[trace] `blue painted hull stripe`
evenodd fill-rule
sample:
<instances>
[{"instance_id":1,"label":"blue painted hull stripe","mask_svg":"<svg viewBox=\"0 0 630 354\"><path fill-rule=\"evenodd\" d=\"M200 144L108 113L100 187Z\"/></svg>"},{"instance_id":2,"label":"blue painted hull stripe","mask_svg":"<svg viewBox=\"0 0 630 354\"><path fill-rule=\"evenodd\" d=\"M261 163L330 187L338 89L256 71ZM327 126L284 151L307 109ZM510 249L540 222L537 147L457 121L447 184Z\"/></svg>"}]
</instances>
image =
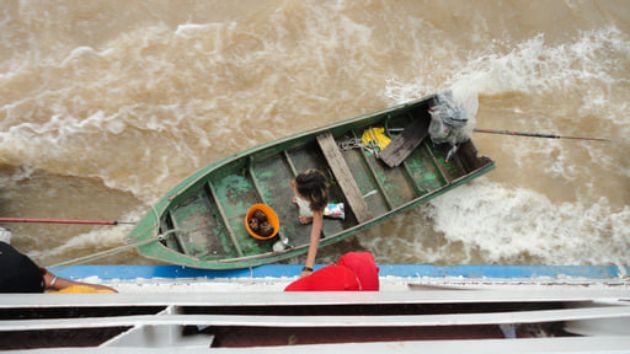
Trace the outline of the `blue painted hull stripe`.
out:
<instances>
[{"instance_id":1,"label":"blue painted hull stripe","mask_svg":"<svg viewBox=\"0 0 630 354\"><path fill-rule=\"evenodd\" d=\"M621 276L619 267L613 266L583 266L579 265L557 266L535 265L464 265L438 266L426 264L380 264L380 277L388 276L401 277L433 277L498 278L556 277L561 276L600 279L617 278ZM80 279L95 276L103 280L121 279L126 280L141 278L145 279L156 278L230 278L253 277L292 277L298 275L301 271L302 265L271 264L248 269L228 270L210 270L190 268L173 265L82 265L49 269L59 276L74 279ZM625 274L630 274L630 267L624 267ZM318 264L315 268L323 266Z\"/></svg>"}]
</instances>

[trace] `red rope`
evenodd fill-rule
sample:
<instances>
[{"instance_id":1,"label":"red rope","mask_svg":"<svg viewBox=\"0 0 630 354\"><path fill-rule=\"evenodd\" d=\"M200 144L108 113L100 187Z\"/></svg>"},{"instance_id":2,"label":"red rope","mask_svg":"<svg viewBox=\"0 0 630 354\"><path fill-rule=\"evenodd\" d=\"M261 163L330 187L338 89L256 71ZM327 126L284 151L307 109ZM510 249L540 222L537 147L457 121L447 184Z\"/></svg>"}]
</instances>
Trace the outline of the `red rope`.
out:
<instances>
[{"instance_id":1,"label":"red rope","mask_svg":"<svg viewBox=\"0 0 630 354\"><path fill-rule=\"evenodd\" d=\"M9 217L0 217L0 223L34 223L57 224L64 224L87 225L116 225L120 223L115 220L82 220L72 219L50 218L31 218Z\"/></svg>"}]
</instances>

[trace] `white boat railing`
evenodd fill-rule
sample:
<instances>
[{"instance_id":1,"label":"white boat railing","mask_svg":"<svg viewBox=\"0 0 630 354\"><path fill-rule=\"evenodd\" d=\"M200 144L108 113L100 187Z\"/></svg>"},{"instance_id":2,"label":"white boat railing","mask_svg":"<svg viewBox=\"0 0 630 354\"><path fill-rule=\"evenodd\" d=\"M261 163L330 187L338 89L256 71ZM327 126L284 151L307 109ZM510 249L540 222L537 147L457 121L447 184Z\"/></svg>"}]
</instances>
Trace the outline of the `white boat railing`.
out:
<instances>
[{"instance_id":1,"label":"white boat railing","mask_svg":"<svg viewBox=\"0 0 630 354\"><path fill-rule=\"evenodd\" d=\"M384 292L307 292L293 293L253 292L236 294L230 293L155 293L0 295L0 313L38 313L45 317L46 310L78 312L85 310L89 317L91 309L100 308L98 317L23 319L6 315L0 322L0 338L22 333L54 332L116 329L116 334L106 337L95 347L79 349L39 349L34 352L51 353L126 352L142 353L150 348L151 352L181 351L186 352L208 351L222 353L306 353L338 352L366 354L394 350L398 353L424 352L445 353L493 353L497 352L596 353L630 352L630 292L625 287L611 288L572 288L562 288L479 290L446 290L439 288L426 291L415 290ZM255 328L283 332L303 329L313 334L320 329L342 329L382 331L393 328L414 332L435 329L462 333L462 328L493 328L507 338L515 338L515 327L558 324L584 337L473 340L458 338L438 341L409 339L405 340L392 339L388 342L321 344L316 342L299 346L231 348L212 348L213 342L219 339L213 331L187 335L184 328L209 329ZM373 310L392 305L398 309L416 306L414 311L393 315ZM128 315L115 309L152 308L151 314ZM305 315L291 313L291 309L327 309L321 313L313 310ZM358 312L334 312L350 305ZM222 314L224 308L233 309ZM421 313L426 307L432 310ZM255 309L265 309L262 314Z\"/></svg>"},{"instance_id":2,"label":"white boat railing","mask_svg":"<svg viewBox=\"0 0 630 354\"><path fill-rule=\"evenodd\" d=\"M615 288L560 288L538 287L520 288L514 287L510 289L491 290L493 289L410 291L353 292L243 292L236 294L229 292L148 293L88 294L24 294L14 295L0 294L0 309L13 308L76 307L143 306L258 306L308 305L381 304L428 304L546 302L554 301L571 302L600 301L630 301L630 291L627 287Z\"/></svg>"},{"instance_id":3,"label":"white boat railing","mask_svg":"<svg viewBox=\"0 0 630 354\"><path fill-rule=\"evenodd\" d=\"M315 328L320 327L410 327L488 325L515 324L604 319L626 319L630 324L630 305L572 309L529 311L520 311L462 314L416 315L382 316L273 316L265 315L261 316L251 315L185 315L165 314L129 316L58 319L16 320L1 321L0 332L57 329L122 327L143 325L150 326L175 325L216 326L290 327L292 328L301 327Z\"/></svg>"}]
</instances>

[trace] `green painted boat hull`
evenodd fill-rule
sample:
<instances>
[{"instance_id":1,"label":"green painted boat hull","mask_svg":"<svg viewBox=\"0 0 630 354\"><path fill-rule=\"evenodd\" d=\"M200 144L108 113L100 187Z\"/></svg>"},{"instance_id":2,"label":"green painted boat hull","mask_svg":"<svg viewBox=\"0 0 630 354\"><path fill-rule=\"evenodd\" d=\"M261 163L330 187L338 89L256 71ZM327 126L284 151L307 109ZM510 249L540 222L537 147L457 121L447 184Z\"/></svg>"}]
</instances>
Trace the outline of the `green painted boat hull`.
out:
<instances>
[{"instance_id":1,"label":"green painted boat hull","mask_svg":"<svg viewBox=\"0 0 630 354\"><path fill-rule=\"evenodd\" d=\"M182 181L157 202L128 236L128 243L136 245L140 255L165 262L206 269L233 269L250 267L292 258L306 253L309 245L310 225L299 224L297 207L291 203L292 193L288 183L298 172L311 168L321 169L330 177L332 202L343 202L346 206L345 220L325 219L320 247L324 247L354 235L402 212L415 207L435 197L488 172L494 168L494 162L486 157L478 157L472 141L461 144L454 159L444 162L448 146L434 144L426 137L398 167L387 167L372 150L362 148L338 150L347 166L369 212L370 218L359 223L353 211L353 203L343 184L336 179L337 171L331 169L330 158L322 152L317 137L325 133L331 133L337 145L360 136L365 129L380 126L405 128L418 119L430 120L429 110L435 96L429 96L419 100L255 147L208 165ZM247 234L244 224L245 215L251 204L266 203L277 212L281 223L279 235L270 240L257 240ZM271 247L281 238L288 240L288 247L276 253Z\"/></svg>"}]
</instances>

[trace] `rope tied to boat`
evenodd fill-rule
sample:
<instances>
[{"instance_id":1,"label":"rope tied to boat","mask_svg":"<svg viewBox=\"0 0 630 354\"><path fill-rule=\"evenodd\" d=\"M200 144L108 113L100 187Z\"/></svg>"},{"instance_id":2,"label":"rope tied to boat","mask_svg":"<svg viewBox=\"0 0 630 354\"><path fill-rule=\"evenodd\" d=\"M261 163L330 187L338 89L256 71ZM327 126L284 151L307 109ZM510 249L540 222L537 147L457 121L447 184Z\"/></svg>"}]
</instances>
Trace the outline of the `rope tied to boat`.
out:
<instances>
[{"instance_id":1,"label":"rope tied to boat","mask_svg":"<svg viewBox=\"0 0 630 354\"><path fill-rule=\"evenodd\" d=\"M154 242L159 241L163 241L168 235L172 233L182 231L177 229L173 229L166 232L162 234L158 234L155 238L152 238L131 243L111 249L103 251L90 254L90 255L79 257L61 262L47 267L51 268L60 267L64 266L82 264L86 263L102 258L123 252L131 248L140 246Z\"/></svg>"},{"instance_id":2,"label":"rope tied to boat","mask_svg":"<svg viewBox=\"0 0 630 354\"><path fill-rule=\"evenodd\" d=\"M521 136L539 138L562 139L579 140L594 141L607 142L611 142L611 139L578 136L574 136L560 135L544 133L520 132L516 131L502 130L486 129L476 128L472 130L476 133L480 133L493 134L504 135Z\"/></svg>"}]
</instances>

